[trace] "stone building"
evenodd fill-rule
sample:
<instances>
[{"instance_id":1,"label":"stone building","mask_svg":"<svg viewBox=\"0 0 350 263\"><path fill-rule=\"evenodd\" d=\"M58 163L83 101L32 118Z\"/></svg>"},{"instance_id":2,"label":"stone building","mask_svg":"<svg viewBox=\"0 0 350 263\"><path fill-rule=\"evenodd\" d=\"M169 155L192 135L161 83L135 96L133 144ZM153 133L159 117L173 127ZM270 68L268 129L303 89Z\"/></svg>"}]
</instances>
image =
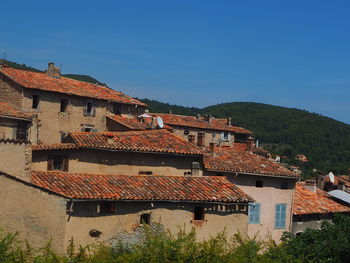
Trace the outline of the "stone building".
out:
<instances>
[{"instance_id":1,"label":"stone building","mask_svg":"<svg viewBox=\"0 0 350 263\"><path fill-rule=\"evenodd\" d=\"M82 132L70 133L65 140L66 143L54 144L41 144L33 147L33 152L32 169L41 171L54 170L59 170L80 173L94 173L113 174L136 175L176 175L180 176L189 175L202 175L203 163L203 153L201 149L193 145L189 142L174 134L166 130L147 130L145 131L115 132L93 132L95 133Z\"/></svg>"},{"instance_id":2,"label":"stone building","mask_svg":"<svg viewBox=\"0 0 350 263\"><path fill-rule=\"evenodd\" d=\"M174 133L175 133L187 140L198 146L208 147L210 143L215 143L216 145L229 146L233 146L235 142L253 143L252 142L251 132L243 128L231 125L231 118L223 119L215 118L210 115L200 116L201 115L193 116L188 116L172 114L164 114L152 113L151 117L161 117L164 124L171 127Z\"/></svg>"},{"instance_id":3,"label":"stone building","mask_svg":"<svg viewBox=\"0 0 350 263\"><path fill-rule=\"evenodd\" d=\"M53 63L49 63L48 69L45 73L28 71L16 69L0 65L0 101L8 103L16 106L23 111L32 114L33 118L33 122L30 139L32 143L59 143L65 136L68 132L79 131L107 131L106 122L106 116L115 114L128 116L129 115L137 116L143 113L147 105L133 98L109 88L60 76L60 71L55 67Z\"/></svg>"},{"instance_id":4,"label":"stone building","mask_svg":"<svg viewBox=\"0 0 350 263\"><path fill-rule=\"evenodd\" d=\"M57 252L64 253L71 239L77 244L84 245L99 241L106 241L122 232L131 232L145 224L158 223L175 233L184 228L188 230L192 228L196 229L198 239L204 239L225 229L228 235L232 235L239 231L243 234L247 234L248 203L255 201L224 177L174 176L141 176L69 173L57 171L44 172L34 171L31 174L31 181L27 182L7 174L0 172L0 184L2 189L0 196L2 203L0 225L8 231L19 231L21 238L25 238L35 247L43 246L50 240L53 247Z\"/></svg>"},{"instance_id":5,"label":"stone building","mask_svg":"<svg viewBox=\"0 0 350 263\"><path fill-rule=\"evenodd\" d=\"M226 176L232 182L257 201L250 203L248 233L251 236L258 235L262 240L268 237L272 237L275 241L279 241L283 232L291 230L292 212L292 207L296 182L299 178L299 176L279 164L274 162L267 158L255 154L248 150L241 150L245 147L215 147L212 144L209 151L204 157L204 175Z\"/></svg>"},{"instance_id":6,"label":"stone building","mask_svg":"<svg viewBox=\"0 0 350 263\"><path fill-rule=\"evenodd\" d=\"M294 202L293 207L293 223L291 232L295 235L297 235L303 232L308 228L315 229L320 229L322 221L327 221L331 223L334 213L350 213L350 207L342 204L336 201L326 192L316 187L316 181L307 181L305 182L297 182L296 187Z\"/></svg>"}]
</instances>

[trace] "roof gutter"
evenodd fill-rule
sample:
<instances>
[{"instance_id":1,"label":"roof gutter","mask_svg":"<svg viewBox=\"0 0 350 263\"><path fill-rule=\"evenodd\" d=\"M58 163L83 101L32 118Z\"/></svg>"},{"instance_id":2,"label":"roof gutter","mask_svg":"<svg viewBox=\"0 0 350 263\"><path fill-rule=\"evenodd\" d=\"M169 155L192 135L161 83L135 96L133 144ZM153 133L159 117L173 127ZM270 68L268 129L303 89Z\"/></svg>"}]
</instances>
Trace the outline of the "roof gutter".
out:
<instances>
[{"instance_id":1,"label":"roof gutter","mask_svg":"<svg viewBox=\"0 0 350 263\"><path fill-rule=\"evenodd\" d=\"M71 199L71 201L76 202L88 202L105 201L109 201L128 202L151 202L178 203L182 203L201 204L209 204L228 205L247 205L251 202L255 202L252 200L245 202L230 202L202 201L196 201L176 200L152 200L144 199L146 200L141 199L137 200L119 199Z\"/></svg>"}]
</instances>

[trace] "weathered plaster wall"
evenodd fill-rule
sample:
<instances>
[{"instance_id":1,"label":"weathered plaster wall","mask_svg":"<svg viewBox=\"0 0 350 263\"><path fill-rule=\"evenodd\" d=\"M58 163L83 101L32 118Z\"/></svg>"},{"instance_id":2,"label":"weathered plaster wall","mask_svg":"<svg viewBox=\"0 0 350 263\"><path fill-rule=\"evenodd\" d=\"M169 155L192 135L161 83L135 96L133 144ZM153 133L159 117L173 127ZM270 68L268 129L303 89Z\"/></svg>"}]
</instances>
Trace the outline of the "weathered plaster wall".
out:
<instances>
[{"instance_id":1,"label":"weathered plaster wall","mask_svg":"<svg viewBox=\"0 0 350 263\"><path fill-rule=\"evenodd\" d=\"M52 240L52 247L59 252L63 253L66 247L65 240L65 231L66 217L65 213L66 207L66 200L46 193L32 187L8 178L0 174L0 187L1 185L0 198L2 205L0 211L0 225L3 230L7 232L19 232L19 238L28 240L31 245L38 247L46 245L48 241Z\"/></svg>"},{"instance_id":2,"label":"weathered plaster wall","mask_svg":"<svg viewBox=\"0 0 350 263\"><path fill-rule=\"evenodd\" d=\"M20 142L16 141L2 140L1 138L0 143L0 171L22 179L23 180L29 181L30 179L29 175L30 171L32 155L31 154L31 147L29 143Z\"/></svg>"},{"instance_id":3,"label":"weathered plaster wall","mask_svg":"<svg viewBox=\"0 0 350 263\"><path fill-rule=\"evenodd\" d=\"M323 221L328 221L326 222L332 223L332 214L316 215L311 215L313 214L309 215L305 215L298 217L294 216L293 218L292 231L291 231L293 235L304 232L307 228L314 229L320 229Z\"/></svg>"},{"instance_id":4,"label":"weathered plaster wall","mask_svg":"<svg viewBox=\"0 0 350 263\"><path fill-rule=\"evenodd\" d=\"M222 206L206 205L205 216L205 221L193 221L193 211L195 205L187 204L181 204L153 202L116 202L116 213L109 215L97 215L97 202L85 202L83 203L75 203L72 213L67 223L67 227L66 244L72 237L78 244L88 244L95 241L107 241L118 233L123 232L127 232L132 233L135 228L139 226L140 222L140 215L144 213L151 213L151 222L159 223L163 225L165 229L169 229L172 233L176 233L185 227L185 231L190 231L193 226L196 230L198 239L201 240L208 238L226 229L227 234L231 236L238 231L244 234L247 233L247 213L246 206L236 206L226 209ZM94 238L90 237L89 232L92 228L102 232L100 238Z\"/></svg>"},{"instance_id":5,"label":"weathered plaster wall","mask_svg":"<svg viewBox=\"0 0 350 263\"><path fill-rule=\"evenodd\" d=\"M69 172L82 173L122 174L123 175L138 175L140 171L152 171L154 175L176 175L183 176L185 172L190 172L192 162L199 162L202 168L201 157L180 156L161 154L140 153L128 152L116 152L86 149L77 149L79 150L61 151L42 151L33 153L33 157L32 170L45 171L47 170L47 160L49 155L57 155L59 154L69 156ZM198 174L202 176L202 171Z\"/></svg>"}]
</instances>

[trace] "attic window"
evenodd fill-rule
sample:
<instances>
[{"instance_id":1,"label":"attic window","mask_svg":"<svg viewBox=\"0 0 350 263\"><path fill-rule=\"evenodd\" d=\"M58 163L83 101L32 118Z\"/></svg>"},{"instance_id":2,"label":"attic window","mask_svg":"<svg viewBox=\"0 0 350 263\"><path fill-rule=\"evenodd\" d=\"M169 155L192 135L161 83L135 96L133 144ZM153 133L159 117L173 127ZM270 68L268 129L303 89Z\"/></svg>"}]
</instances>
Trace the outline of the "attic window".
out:
<instances>
[{"instance_id":1,"label":"attic window","mask_svg":"<svg viewBox=\"0 0 350 263\"><path fill-rule=\"evenodd\" d=\"M202 207L195 207L194 210L194 220L204 220L204 208Z\"/></svg>"},{"instance_id":2,"label":"attic window","mask_svg":"<svg viewBox=\"0 0 350 263\"><path fill-rule=\"evenodd\" d=\"M149 213L143 213L145 214L141 214L140 217L140 224L143 224L150 225L151 221L151 214Z\"/></svg>"},{"instance_id":3,"label":"attic window","mask_svg":"<svg viewBox=\"0 0 350 263\"><path fill-rule=\"evenodd\" d=\"M69 160L67 156L49 156L48 161L48 165L47 170L50 171L54 170L59 171L68 171L68 164Z\"/></svg>"},{"instance_id":4,"label":"attic window","mask_svg":"<svg viewBox=\"0 0 350 263\"><path fill-rule=\"evenodd\" d=\"M255 186L259 188L262 188L263 186L263 181L261 180L257 180Z\"/></svg>"},{"instance_id":5,"label":"attic window","mask_svg":"<svg viewBox=\"0 0 350 263\"><path fill-rule=\"evenodd\" d=\"M60 110L60 112L66 112L68 104L68 100L66 99L61 99Z\"/></svg>"},{"instance_id":6,"label":"attic window","mask_svg":"<svg viewBox=\"0 0 350 263\"><path fill-rule=\"evenodd\" d=\"M34 109L38 109L39 105L40 98L39 95L33 95L32 100L32 108Z\"/></svg>"},{"instance_id":7,"label":"attic window","mask_svg":"<svg viewBox=\"0 0 350 263\"><path fill-rule=\"evenodd\" d=\"M91 102L87 102L85 106L84 107L84 116L95 116L95 107Z\"/></svg>"},{"instance_id":8,"label":"attic window","mask_svg":"<svg viewBox=\"0 0 350 263\"><path fill-rule=\"evenodd\" d=\"M98 206L98 213L103 214L110 214L115 212L115 203L111 201L101 201Z\"/></svg>"}]
</instances>

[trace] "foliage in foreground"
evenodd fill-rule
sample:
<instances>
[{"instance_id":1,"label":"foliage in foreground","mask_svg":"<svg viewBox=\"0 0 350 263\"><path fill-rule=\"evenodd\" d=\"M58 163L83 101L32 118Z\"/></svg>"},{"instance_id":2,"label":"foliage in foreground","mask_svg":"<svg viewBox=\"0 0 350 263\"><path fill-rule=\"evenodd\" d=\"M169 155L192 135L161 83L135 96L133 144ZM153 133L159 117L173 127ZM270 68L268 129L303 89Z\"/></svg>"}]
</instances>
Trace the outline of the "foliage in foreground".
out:
<instances>
[{"instance_id":1,"label":"foliage in foreground","mask_svg":"<svg viewBox=\"0 0 350 263\"><path fill-rule=\"evenodd\" d=\"M244 238L239 233L229 239L225 233L220 233L216 236L206 241L196 242L196 235L194 231L187 233L181 230L175 236L166 231L155 231L151 228L144 228L141 238L131 244L122 239L115 239L110 246L102 244L84 247L75 247L73 242L69 245L66 256L59 255L51 249L50 244L40 249L32 249L28 243L18 241L16 234L0 234L0 262L9 263L107 263L170 263L175 262L184 263L273 263L330 262L335 263L350 262L349 250L350 246L350 217L344 216L336 216L334 224L324 223L321 230L308 230L296 238L286 233L283 238L281 243L277 245L273 241L265 242L260 242L254 239Z\"/></svg>"}]
</instances>

